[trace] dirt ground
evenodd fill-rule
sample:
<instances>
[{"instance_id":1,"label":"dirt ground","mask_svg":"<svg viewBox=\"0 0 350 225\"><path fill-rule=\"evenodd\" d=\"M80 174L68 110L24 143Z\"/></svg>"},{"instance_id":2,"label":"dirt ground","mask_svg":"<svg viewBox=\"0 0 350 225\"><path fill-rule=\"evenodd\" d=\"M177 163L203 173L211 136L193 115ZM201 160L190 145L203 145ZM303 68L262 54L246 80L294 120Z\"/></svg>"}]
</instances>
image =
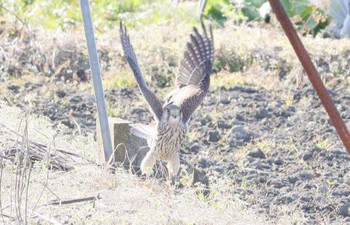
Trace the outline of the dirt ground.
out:
<instances>
[{"instance_id":1,"label":"dirt ground","mask_svg":"<svg viewBox=\"0 0 350 225\"><path fill-rule=\"evenodd\" d=\"M51 171L49 183L62 182L62 190L52 187L52 193L59 193L67 198L87 193L77 185L68 194L70 179L82 179L81 183L94 183L94 194L100 193L103 200L96 200L97 207L74 205L76 212L85 211L80 217L60 208L59 213L51 213L52 217L64 224L81 224L85 223L98 224L106 217L114 217L114 222L140 224L144 222L163 224L231 224L239 217L238 224L350 224L350 159L316 94L300 66L287 40L277 24L265 27L260 24L248 26L228 24L225 28L214 28L216 55L210 92L190 121L187 139L181 149L182 159L206 174L219 202L225 202L221 209L212 209L205 200L198 199L193 189L167 191L156 180L144 181L124 172L120 172L130 183L111 184L116 177L104 171L102 175L111 181L101 182L93 166L85 162L72 172ZM14 106L24 110L30 109L33 117L42 116L47 117L49 130L73 138L78 137L92 142L95 129L96 112L90 72L88 68L85 43L81 31L69 35L31 30L24 32L22 39L2 34L0 45L5 53L1 57L1 94L6 106ZM160 98L171 89L180 57L191 28L183 24L178 24L171 27L164 25L147 27L130 32L141 67L147 81ZM137 88L131 72L122 56L119 37L105 34L98 36L98 45L109 115L141 123L155 125L152 116ZM349 40L339 40L302 37L342 117L349 127L350 123L350 96L348 80L349 70ZM169 215L152 220L141 212L155 213L163 209ZM195 215L183 217L182 206L187 210L200 210ZM103 202L111 196L125 207ZM151 209L141 203L153 200ZM246 213L228 214L238 208ZM156 198L146 199L144 195L155 195L161 193ZM38 217L32 221L44 223L45 219ZM96 155L87 153L86 157L95 160ZM46 178L38 175L37 179L43 182ZM118 214L128 215L118 220ZM189 203L204 205L190 207ZM46 203L54 194L45 197ZM137 208L129 202L142 205ZM126 197L119 192L131 193ZM225 219L218 214L230 215ZM92 143L89 150L97 148ZM96 217L95 213L101 213L101 218ZM208 220L200 220L204 216L208 216ZM2 151L8 150L4 143ZM57 211L50 205L51 212ZM132 217L134 212L139 216Z\"/></svg>"}]
</instances>

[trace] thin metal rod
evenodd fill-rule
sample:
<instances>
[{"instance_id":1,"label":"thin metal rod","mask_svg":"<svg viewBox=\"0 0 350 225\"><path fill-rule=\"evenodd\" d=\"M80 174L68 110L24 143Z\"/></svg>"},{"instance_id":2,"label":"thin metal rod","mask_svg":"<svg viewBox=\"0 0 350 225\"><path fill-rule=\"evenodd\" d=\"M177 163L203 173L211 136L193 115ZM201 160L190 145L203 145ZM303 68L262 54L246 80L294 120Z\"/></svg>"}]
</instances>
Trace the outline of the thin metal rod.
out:
<instances>
[{"instance_id":1,"label":"thin metal rod","mask_svg":"<svg viewBox=\"0 0 350 225\"><path fill-rule=\"evenodd\" d=\"M102 140L104 151L105 160L108 161L112 155L113 150L112 145L107 112L106 106L103 89L101 73L98 58L95 40L90 9L89 2L88 0L80 0L81 9L83 18L84 27L88 50L90 65L93 77L93 82L96 100L99 120Z\"/></svg>"},{"instance_id":2,"label":"thin metal rod","mask_svg":"<svg viewBox=\"0 0 350 225\"><path fill-rule=\"evenodd\" d=\"M207 2L207 0L199 0L198 2L198 6L196 14L197 18L200 20L202 19L203 13L205 9Z\"/></svg>"},{"instance_id":3,"label":"thin metal rod","mask_svg":"<svg viewBox=\"0 0 350 225\"><path fill-rule=\"evenodd\" d=\"M349 154L350 154L350 135L348 130L343 120L342 119L321 79L304 46L296 32L291 22L279 0L269 0L270 4L291 44L293 46L294 50L305 70L313 86L329 116L336 130Z\"/></svg>"}]
</instances>

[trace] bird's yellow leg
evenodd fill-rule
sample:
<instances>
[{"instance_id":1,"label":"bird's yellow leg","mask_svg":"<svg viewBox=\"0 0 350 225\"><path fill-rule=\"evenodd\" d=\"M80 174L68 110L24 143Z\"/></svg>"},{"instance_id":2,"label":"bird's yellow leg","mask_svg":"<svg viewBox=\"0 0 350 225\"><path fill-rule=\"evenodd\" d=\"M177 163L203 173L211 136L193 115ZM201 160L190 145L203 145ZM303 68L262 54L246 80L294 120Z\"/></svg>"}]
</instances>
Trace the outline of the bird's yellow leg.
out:
<instances>
[{"instance_id":1,"label":"bird's yellow leg","mask_svg":"<svg viewBox=\"0 0 350 225\"><path fill-rule=\"evenodd\" d=\"M153 168L156 162L156 159L154 154L152 150L148 151L144 159L142 160L141 165L140 164L142 174L147 174L145 175L149 176L153 174Z\"/></svg>"},{"instance_id":2,"label":"bird's yellow leg","mask_svg":"<svg viewBox=\"0 0 350 225\"><path fill-rule=\"evenodd\" d=\"M172 158L168 161L167 165L169 177L169 181L173 184L175 184L178 172L180 168L180 163L179 154L177 153L175 153Z\"/></svg>"}]
</instances>

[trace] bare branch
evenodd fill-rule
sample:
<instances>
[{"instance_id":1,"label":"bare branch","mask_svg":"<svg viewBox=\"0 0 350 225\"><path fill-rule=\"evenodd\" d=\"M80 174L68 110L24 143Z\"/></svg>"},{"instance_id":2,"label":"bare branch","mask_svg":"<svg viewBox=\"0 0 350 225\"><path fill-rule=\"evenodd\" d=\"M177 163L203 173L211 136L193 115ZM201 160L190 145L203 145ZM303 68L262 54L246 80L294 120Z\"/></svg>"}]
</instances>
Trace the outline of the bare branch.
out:
<instances>
[{"instance_id":1,"label":"bare branch","mask_svg":"<svg viewBox=\"0 0 350 225\"><path fill-rule=\"evenodd\" d=\"M73 199L65 200L55 200L48 203L47 205L57 205L72 204L82 202L95 201L100 199L102 198L98 195L96 196L94 196L82 198Z\"/></svg>"}]
</instances>

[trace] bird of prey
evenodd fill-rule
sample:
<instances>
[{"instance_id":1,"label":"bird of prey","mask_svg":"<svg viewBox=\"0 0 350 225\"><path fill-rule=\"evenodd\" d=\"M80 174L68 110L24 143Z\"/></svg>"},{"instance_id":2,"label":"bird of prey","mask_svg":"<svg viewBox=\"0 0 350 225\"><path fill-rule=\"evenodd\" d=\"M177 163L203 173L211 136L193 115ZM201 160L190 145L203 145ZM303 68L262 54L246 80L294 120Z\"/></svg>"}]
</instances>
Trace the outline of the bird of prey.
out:
<instances>
[{"instance_id":1,"label":"bird of prey","mask_svg":"<svg viewBox=\"0 0 350 225\"><path fill-rule=\"evenodd\" d=\"M149 144L150 149L141 163L141 172L147 175L151 175L156 161L163 161L167 163L168 174L171 179L175 178L180 168L180 163L179 152L181 144L184 140L190 118L193 113L201 103L208 92L214 57L214 49L213 36L211 27L207 30L202 22L202 31L200 34L197 29L193 27L193 32L190 36L190 42L187 43L185 51L179 67L175 82L176 88L167 95L164 101L159 100L155 94L148 87L141 73L135 53L125 26L120 22L120 37L125 56L133 72L139 88L149 105L152 113L157 123L155 134Z\"/></svg>"}]
</instances>

